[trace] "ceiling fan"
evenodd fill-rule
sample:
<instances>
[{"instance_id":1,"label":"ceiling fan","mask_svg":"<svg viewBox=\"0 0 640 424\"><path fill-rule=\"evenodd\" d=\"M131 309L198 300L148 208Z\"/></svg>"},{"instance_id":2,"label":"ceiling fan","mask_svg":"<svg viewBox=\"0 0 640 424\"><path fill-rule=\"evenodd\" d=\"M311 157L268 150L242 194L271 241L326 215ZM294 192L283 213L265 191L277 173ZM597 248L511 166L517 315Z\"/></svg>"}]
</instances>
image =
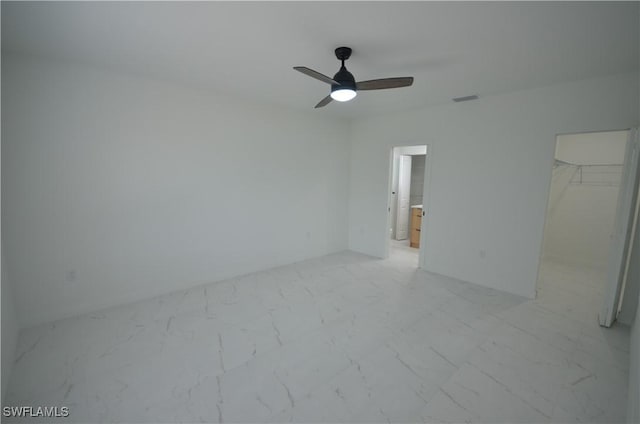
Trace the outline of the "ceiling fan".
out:
<instances>
[{"instance_id":1,"label":"ceiling fan","mask_svg":"<svg viewBox=\"0 0 640 424\"><path fill-rule=\"evenodd\" d=\"M335 49L335 54L337 58L342 64L338 72L331 78L307 67L297 66L294 69L306 75L331 85L331 90L330 94L321 100L314 108L324 107L333 100L344 102L348 101L354 98L358 91L387 89L411 86L413 82L413 77L401 77L387 78L356 82L354 77L346 68L344 63L351 55L352 49L348 47L339 47Z\"/></svg>"}]
</instances>

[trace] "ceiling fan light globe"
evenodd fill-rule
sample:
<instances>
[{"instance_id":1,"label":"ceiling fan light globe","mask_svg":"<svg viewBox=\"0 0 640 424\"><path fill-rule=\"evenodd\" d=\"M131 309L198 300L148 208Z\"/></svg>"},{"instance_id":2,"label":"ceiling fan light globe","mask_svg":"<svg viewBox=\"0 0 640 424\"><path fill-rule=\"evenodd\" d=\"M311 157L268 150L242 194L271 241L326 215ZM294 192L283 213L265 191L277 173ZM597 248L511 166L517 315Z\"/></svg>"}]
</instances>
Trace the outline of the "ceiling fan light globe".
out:
<instances>
[{"instance_id":1,"label":"ceiling fan light globe","mask_svg":"<svg viewBox=\"0 0 640 424\"><path fill-rule=\"evenodd\" d=\"M343 88L341 89L337 89L332 91L331 94L331 98L334 100L341 102L345 102L351 100L356 97L357 93L355 90L348 88Z\"/></svg>"}]
</instances>

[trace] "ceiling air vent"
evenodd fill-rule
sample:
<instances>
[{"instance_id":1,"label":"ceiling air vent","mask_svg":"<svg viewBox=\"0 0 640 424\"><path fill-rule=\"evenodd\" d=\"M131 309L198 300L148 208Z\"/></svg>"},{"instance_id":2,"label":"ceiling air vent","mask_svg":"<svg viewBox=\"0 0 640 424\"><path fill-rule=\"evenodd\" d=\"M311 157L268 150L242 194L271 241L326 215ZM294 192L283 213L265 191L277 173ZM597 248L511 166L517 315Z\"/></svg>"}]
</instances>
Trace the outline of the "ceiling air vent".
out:
<instances>
[{"instance_id":1,"label":"ceiling air vent","mask_svg":"<svg viewBox=\"0 0 640 424\"><path fill-rule=\"evenodd\" d=\"M478 99L478 95L468 95L470 96L459 97L451 99L455 102L461 102L474 100Z\"/></svg>"}]
</instances>

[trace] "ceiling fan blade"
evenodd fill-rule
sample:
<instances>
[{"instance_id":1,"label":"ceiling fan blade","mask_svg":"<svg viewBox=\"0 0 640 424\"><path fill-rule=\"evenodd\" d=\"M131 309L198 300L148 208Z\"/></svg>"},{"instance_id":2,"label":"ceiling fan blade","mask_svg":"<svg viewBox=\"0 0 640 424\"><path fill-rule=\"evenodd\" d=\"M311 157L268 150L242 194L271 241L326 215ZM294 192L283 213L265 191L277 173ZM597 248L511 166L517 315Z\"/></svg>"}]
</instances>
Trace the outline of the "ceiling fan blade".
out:
<instances>
[{"instance_id":1,"label":"ceiling fan blade","mask_svg":"<svg viewBox=\"0 0 640 424\"><path fill-rule=\"evenodd\" d=\"M332 84L339 85L339 83L331 78L328 77L316 71L306 67L299 66L292 68L306 75L326 83L328 84Z\"/></svg>"},{"instance_id":2,"label":"ceiling fan blade","mask_svg":"<svg viewBox=\"0 0 640 424\"><path fill-rule=\"evenodd\" d=\"M358 91L363 90L375 90L395 88L410 86L413 84L413 77L399 77L395 78L388 78L356 82L356 88Z\"/></svg>"},{"instance_id":3,"label":"ceiling fan blade","mask_svg":"<svg viewBox=\"0 0 640 424\"><path fill-rule=\"evenodd\" d=\"M328 95L319 102L315 107L316 108L320 108L325 106L331 102L332 101L332 97L329 95Z\"/></svg>"}]
</instances>

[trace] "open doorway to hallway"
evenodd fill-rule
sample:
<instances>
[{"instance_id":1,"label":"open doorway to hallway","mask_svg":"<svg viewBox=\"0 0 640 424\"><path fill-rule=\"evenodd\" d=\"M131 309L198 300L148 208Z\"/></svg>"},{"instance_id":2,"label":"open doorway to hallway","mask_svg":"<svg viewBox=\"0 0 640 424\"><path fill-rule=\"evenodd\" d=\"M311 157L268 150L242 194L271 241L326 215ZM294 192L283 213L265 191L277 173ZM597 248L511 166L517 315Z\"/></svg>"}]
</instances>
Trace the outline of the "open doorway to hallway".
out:
<instances>
[{"instance_id":1,"label":"open doorway to hallway","mask_svg":"<svg viewBox=\"0 0 640 424\"><path fill-rule=\"evenodd\" d=\"M427 214L424 206L426 157L427 151L427 145L407 146L393 148L392 157L389 230L390 246L389 252L391 256L402 256L417 267L419 263L419 254L422 241L423 217Z\"/></svg>"},{"instance_id":2,"label":"open doorway to hallway","mask_svg":"<svg viewBox=\"0 0 640 424\"><path fill-rule=\"evenodd\" d=\"M621 186L625 182L624 173L629 154L629 130L558 135L546 216L538 285L538 298L554 300L549 304L557 305L557 312L583 322L587 320L596 322L607 293L611 271L611 260L613 251L615 226L620 214Z\"/></svg>"}]
</instances>

